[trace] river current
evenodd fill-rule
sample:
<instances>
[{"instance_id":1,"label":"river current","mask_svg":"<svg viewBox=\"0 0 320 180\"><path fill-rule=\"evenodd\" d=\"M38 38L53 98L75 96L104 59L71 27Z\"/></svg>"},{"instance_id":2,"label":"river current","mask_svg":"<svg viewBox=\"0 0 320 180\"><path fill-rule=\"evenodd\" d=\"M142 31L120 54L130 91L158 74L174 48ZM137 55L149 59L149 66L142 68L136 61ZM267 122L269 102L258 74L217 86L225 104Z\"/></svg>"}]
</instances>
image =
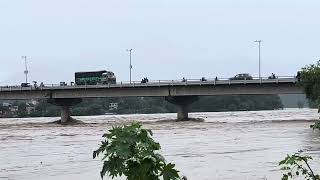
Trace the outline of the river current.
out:
<instances>
[{"instance_id":1,"label":"river current","mask_svg":"<svg viewBox=\"0 0 320 180\"><path fill-rule=\"evenodd\" d=\"M228 112L190 113L191 118L204 118L204 122L193 121L189 122L174 122L175 114L146 114L124 115L111 115L80 117L74 117L86 123L70 126L63 126L55 124L47 124L59 118L0 118L0 180L67 180L71 179L78 180L100 180L99 173L102 166L101 160L92 160L92 151L98 148L98 144L102 139L102 134L115 125L124 124L134 121L140 121L146 127L151 129L154 133L154 137L162 146L161 152L169 162L173 162L183 175L187 176L189 180L207 180L234 179L238 180L273 179L280 179L282 173L278 165L279 161L285 158L288 153L292 153L302 150L314 158L311 162L311 166L320 174L320 131L314 131L308 127L318 118L317 110L305 109L285 109L287 110L265 111Z\"/></svg>"}]
</instances>

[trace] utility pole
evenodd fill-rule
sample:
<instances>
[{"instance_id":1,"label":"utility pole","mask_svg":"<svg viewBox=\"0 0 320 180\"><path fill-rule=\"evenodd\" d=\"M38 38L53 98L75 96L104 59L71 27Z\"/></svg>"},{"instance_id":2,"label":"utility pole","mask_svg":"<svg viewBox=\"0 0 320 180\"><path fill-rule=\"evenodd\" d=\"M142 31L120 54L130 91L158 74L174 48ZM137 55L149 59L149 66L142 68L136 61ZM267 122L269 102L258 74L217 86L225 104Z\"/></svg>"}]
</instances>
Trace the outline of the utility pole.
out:
<instances>
[{"instance_id":1,"label":"utility pole","mask_svg":"<svg viewBox=\"0 0 320 180\"><path fill-rule=\"evenodd\" d=\"M132 58L132 50L134 49L127 49L128 52L129 50L130 62L130 67L129 65L130 73L130 83L131 85L131 81L132 75L131 76L132 70L132 66L131 62Z\"/></svg>"},{"instance_id":2,"label":"utility pole","mask_svg":"<svg viewBox=\"0 0 320 180\"><path fill-rule=\"evenodd\" d=\"M22 60L23 58L25 63L25 68L24 72L25 76L25 82L28 83L28 73L29 73L27 65L27 56L21 56Z\"/></svg>"},{"instance_id":3,"label":"utility pole","mask_svg":"<svg viewBox=\"0 0 320 180\"><path fill-rule=\"evenodd\" d=\"M259 79L261 79L261 44L262 40L257 40L253 42L258 43L259 49Z\"/></svg>"}]
</instances>

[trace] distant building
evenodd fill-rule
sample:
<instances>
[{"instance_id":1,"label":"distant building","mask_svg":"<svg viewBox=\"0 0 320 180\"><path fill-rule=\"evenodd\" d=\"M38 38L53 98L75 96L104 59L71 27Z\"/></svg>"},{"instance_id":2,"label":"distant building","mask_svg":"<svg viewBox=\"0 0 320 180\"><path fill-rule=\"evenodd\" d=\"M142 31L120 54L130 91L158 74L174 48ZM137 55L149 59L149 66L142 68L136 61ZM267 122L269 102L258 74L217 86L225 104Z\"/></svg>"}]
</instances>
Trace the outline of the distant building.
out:
<instances>
[{"instance_id":1,"label":"distant building","mask_svg":"<svg viewBox=\"0 0 320 180\"><path fill-rule=\"evenodd\" d=\"M18 106L11 106L10 105L9 110L11 114L16 114L18 111Z\"/></svg>"},{"instance_id":2,"label":"distant building","mask_svg":"<svg viewBox=\"0 0 320 180\"><path fill-rule=\"evenodd\" d=\"M118 109L118 103L110 103L109 106L109 111L113 111Z\"/></svg>"},{"instance_id":3,"label":"distant building","mask_svg":"<svg viewBox=\"0 0 320 180\"><path fill-rule=\"evenodd\" d=\"M2 105L4 107L9 107L13 104L7 102L3 102Z\"/></svg>"},{"instance_id":4,"label":"distant building","mask_svg":"<svg viewBox=\"0 0 320 180\"><path fill-rule=\"evenodd\" d=\"M29 114L35 111L35 107L29 106L27 106L26 109L27 114Z\"/></svg>"},{"instance_id":5,"label":"distant building","mask_svg":"<svg viewBox=\"0 0 320 180\"><path fill-rule=\"evenodd\" d=\"M34 99L31 100L27 102L30 106L31 105L36 106L38 103L38 101Z\"/></svg>"}]
</instances>

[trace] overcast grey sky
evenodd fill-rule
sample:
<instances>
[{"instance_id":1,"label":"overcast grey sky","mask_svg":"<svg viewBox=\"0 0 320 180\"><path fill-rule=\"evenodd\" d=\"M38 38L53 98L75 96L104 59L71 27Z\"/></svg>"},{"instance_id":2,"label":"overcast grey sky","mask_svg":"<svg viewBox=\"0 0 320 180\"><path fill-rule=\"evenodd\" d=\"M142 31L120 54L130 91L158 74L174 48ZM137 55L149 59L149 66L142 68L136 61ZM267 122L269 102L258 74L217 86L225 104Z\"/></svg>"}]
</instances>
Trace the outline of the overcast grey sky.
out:
<instances>
[{"instance_id":1,"label":"overcast grey sky","mask_svg":"<svg viewBox=\"0 0 320 180\"><path fill-rule=\"evenodd\" d=\"M306 64L315 63L320 57L320 50L318 45L320 41L320 0L314 0L160 0L156 1L148 0L0 0L0 85L20 83L24 80L22 55L28 56L30 75L30 80L42 81L49 83L56 83L62 81L73 81L74 71L84 71L108 69L115 72L119 81L125 81L129 79L129 60L127 48L133 48L133 79L138 80L146 76L150 79L169 79L210 77L229 77L237 73L246 72L258 76L258 52L257 45L253 41L257 39L262 39L262 75L269 75L272 71L278 75L294 75L296 71Z\"/></svg>"}]
</instances>

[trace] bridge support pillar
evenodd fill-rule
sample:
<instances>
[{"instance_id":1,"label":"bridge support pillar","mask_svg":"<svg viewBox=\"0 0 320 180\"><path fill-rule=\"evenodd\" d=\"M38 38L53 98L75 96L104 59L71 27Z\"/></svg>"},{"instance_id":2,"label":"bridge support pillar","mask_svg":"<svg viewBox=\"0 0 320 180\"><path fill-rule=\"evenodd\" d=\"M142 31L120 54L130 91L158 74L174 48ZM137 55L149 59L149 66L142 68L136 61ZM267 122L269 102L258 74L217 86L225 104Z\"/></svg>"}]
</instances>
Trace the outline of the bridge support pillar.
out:
<instances>
[{"instance_id":1,"label":"bridge support pillar","mask_svg":"<svg viewBox=\"0 0 320 180\"><path fill-rule=\"evenodd\" d=\"M188 121L189 119L188 114L191 110L191 104L196 101L198 100L198 96L168 96L170 97L166 97L166 100L171 103L176 105L177 115L177 121Z\"/></svg>"},{"instance_id":2,"label":"bridge support pillar","mask_svg":"<svg viewBox=\"0 0 320 180\"><path fill-rule=\"evenodd\" d=\"M74 120L71 116L71 106L75 105L81 102L82 100L83 99L75 98L70 98L66 99L47 99L48 103L61 107L61 117L60 121L57 122L63 124L65 125L68 124L73 120Z\"/></svg>"},{"instance_id":3,"label":"bridge support pillar","mask_svg":"<svg viewBox=\"0 0 320 180\"><path fill-rule=\"evenodd\" d=\"M61 106L61 121L60 119L61 124L66 124L72 119L71 116L70 106Z\"/></svg>"}]
</instances>

